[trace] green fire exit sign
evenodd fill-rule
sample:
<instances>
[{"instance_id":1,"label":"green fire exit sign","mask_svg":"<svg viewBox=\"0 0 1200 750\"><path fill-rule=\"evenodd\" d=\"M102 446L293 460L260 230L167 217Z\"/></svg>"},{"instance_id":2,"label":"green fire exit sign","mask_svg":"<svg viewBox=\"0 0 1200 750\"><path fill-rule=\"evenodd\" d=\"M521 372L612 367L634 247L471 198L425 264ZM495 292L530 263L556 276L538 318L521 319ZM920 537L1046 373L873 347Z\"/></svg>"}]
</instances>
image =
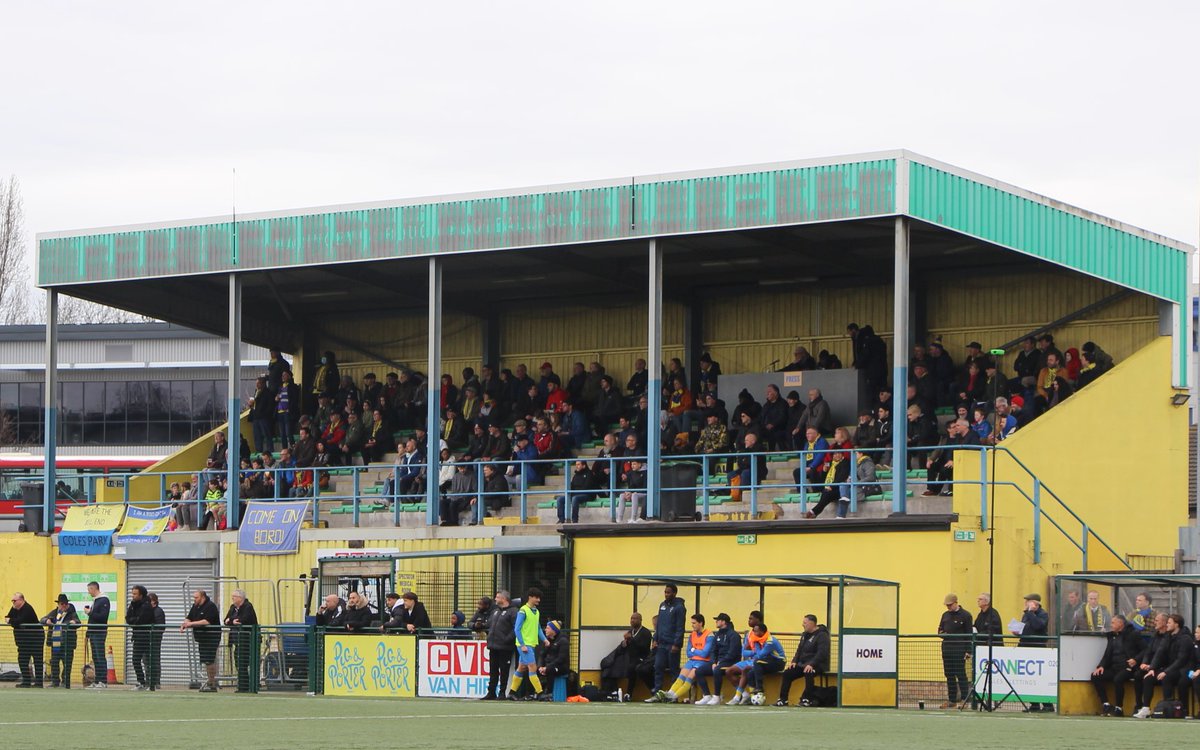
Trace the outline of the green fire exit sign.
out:
<instances>
[{"instance_id":1,"label":"green fire exit sign","mask_svg":"<svg viewBox=\"0 0 1200 750\"><path fill-rule=\"evenodd\" d=\"M743 534L741 535L737 535L737 545L755 545L757 542L757 534Z\"/></svg>"},{"instance_id":2,"label":"green fire exit sign","mask_svg":"<svg viewBox=\"0 0 1200 750\"><path fill-rule=\"evenodd\" d=\"M976 539L976 532L973 530L955 530L954 535L954 540L964 542L974 542Z\"/></svg>"}]
</instances>

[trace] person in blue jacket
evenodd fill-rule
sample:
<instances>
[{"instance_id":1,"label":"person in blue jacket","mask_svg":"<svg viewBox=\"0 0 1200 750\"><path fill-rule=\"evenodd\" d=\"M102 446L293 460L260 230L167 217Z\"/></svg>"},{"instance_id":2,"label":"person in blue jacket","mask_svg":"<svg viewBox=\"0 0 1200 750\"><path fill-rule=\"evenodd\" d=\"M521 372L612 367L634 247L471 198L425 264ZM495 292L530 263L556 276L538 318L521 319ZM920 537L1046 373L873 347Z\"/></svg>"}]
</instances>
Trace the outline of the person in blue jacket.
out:
<instances>
[{"instance_id":1,"label":"person in blue jacket","mask_svg":"<svg viewBox=\"0 0 1200 750\"><path fill-rule=\"evenodd\" d=\"M828 443L815 427L807 427L801 446L801 455L802 465L793 471L793 476L798 492L805 492L805 486L814 487L823 483L830 456Z\"/></svg>"},{"instance_id":2,"label":"person in blue jacket","mask_svg":"<svg viewBox=\"0 0 1200 750\"><path fill-rule=\"evenodd\" d=\"M726 613L722 612L716 616L715 621L718 629L714 632L715 650L713 669L714 684L712 694L716 698L709 703L719 704L722 690L723 679L725 671L739 661L741 656L741 637L733 627L731 617ZM756 616L761 620L761 613L755 611L750 614L752 619Z\"/></svg>"},{"instance_id":3,"label":"person in blue jacket","mask_svg":"<svg viewBox=\"0 0 1200 750\"><path fill-rule=\"evenodd\" d=\"M693 684L699 680L703 696L695 705L708 705L713 704L704 677L712 675L712 668L715 651L715 637L711 630L705 629L705 617L701 614L697 613L691 616L691 632L689 636L686 655L687 659L672 687L666 690L659 691L658 696L662 702L678 702L691 692Z\"/></svg>"},{"instance_id":4,"label":"person in blue jacket","mask_svg":"<svg viewBox=\"0 0 1200 750\"><path fill-rule=\"evenodd\" d=\"M734 696L727 705L749 704L754 692L761 690L764 675L781 671L785 663L785 653L779 641L770 634L765 623L760 621L756 623L747 635L742 654L742 659L729 670L730 674L737 673L740 679Z\"/></svg>"},{"instance_id":5,"label":"person in blue jacket","mask_svg":"<svg viewBox=\"0 0 1200 750\"><path fill-rule=\"evenodd\" d=\"M654 649L654 683L652 687L652 696L644 701L650 703L661 702L658 693L662 689L665 675L677 673L680 653L683 646L686 623L686 606L683 599L677 597L677 585L669 583L664 586L664 598L657 615L657 623L653 637Z\"/></svg>"}]
</instances>

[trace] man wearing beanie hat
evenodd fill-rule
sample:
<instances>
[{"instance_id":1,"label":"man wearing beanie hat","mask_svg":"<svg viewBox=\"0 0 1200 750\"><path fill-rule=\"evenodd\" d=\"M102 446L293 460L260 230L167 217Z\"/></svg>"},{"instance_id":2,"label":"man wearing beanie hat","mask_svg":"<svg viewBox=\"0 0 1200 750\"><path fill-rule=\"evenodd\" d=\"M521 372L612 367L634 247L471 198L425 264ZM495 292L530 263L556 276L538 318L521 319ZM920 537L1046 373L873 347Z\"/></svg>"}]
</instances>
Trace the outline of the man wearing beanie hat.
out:
<instances>
[{"instance_id":1,"label":"man wearing beanie hat","mask_svg":"<svg viewBox=\"0 0 1200 750\"><path fill-rule=\"evenodd\" d=\"M569 639L560 635L563 623L559 620L551 620L546 626L544 631L547 639L543 647L542 664L537 670L542 679L543 690L538 696L538 700L552 700L554 680L558 677L569 673Z\"/></svg>"}]
</instances>

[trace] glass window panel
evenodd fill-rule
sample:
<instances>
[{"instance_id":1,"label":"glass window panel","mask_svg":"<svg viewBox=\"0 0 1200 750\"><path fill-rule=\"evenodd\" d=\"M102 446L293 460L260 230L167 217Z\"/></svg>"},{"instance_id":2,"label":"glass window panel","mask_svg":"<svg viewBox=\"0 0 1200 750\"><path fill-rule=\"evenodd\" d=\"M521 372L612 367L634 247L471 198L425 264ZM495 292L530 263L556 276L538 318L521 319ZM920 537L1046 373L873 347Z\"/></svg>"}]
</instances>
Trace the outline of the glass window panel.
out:
<instances>
[{"instance_id":1,"label":"glass window panel","mask_svg":"<svg viewBox=\"0 0 1200 750\"><path fill-rule=\"evenodd\" d=\"M147 427L145 422L131 422L127 423L126 438L126 444L131 445L143 445L147 444Z\"/></svg>"},{"instance_id":2,"label":"glass window panel","mask_svg":"<svg viewBox=\"0 0 1200 750\"><path fill-rule=\"evenodd\" d=\"M61 424L59 429L60 435L60 442L65 445L78 445L82 443L82 437L83 431L82 424L78 423L73 423L69 424Z\"/></svg>"},{"instance_id":3,"label":"glass window panel","mask_svg":"<svg viewBox=\"0 0 1200 750\"><path fill-rule=\"evenodd\" d=\"M213 413L215 394L213 380L192 381L192 409L193 419L206 421L213 419Z\"/></svg>"},{"instance_id":4,"label":"glass window panel","mask_svg":"<svg viewBox=\"0 0 1200 750\"><path fill-rule=\"evenodd\" d=\"M41 438L42 430L42 425L35 421L28 422L22 421L19 426L17 432L17 439L19 443L29 444L30 443L38 443L42 442Z\"/></svg>"},{"instance_id":5,"label":"glass window panel","mask_svg":"<svg viewBox=\"0 0 1200 750\"><path fill-rule=\"evenodd\" d=\"M192 381L179 381L170 383L170 417L172 421L189 421L192 417Z\"/></svg>"},{"instance_id":6,"label":"glass window panel","mask_svg":"<svg viewBox=\"0 0 1200 750\"><path fill-rule=\"evenodd\" d=\"M170 389L170 383L162 381L155 381L148 384L148 415L150 420L157 420L161 421L169 419Z\"/></svg>"},{"instance_id":7,"label":"glass window panel","mask_svg":"<svg viewBox=\"0 0 1200 750\"><path fill-rule=\"evenodd\" d=\"M63 422L77 422L82 420L83 406L83 383L77 382L67 382L61 384L60 405L60 414Z\"/></svg>"},{"instance_id":8,"label":"glass window panel","mask_svg":"<svg viewBox=\"0 0 1200 750\"><path fill-rule=\"evenodd\" d=\"M0 385L0 410L13 411L18 410L18 384L14 383L4 383Z\"/></svg>"},{"instance_id":9,"label":"glass window panel","mask_svg":"<svg viewBox=\"0 0 1200 750\"><path fill-rule=\"evenodd\" d=\"M93 382L84 383L83 407L84 419L91 421L95 421L103 419L105 408L105 383Z\"/></svg>"},{"instance_id":10,"label":"glass window panel","mask_svg":"<svg viewBox=\"0 0 1200 750\"><path fill-rule=\"evenodd\" d=\"M147 382L128 382L127 387L127 418L129 422L143 421L147 419L148 403Z\"/></svg>"},{"instance_id":11,"label":"glass window panel","mask_svg":"<svg viewBox=\"0 0 1200 750\"><path fill-rule=\"evenodd\" d=\"M105 409L107 422L123 422L126 418L127 392L126 384L122 382L106 382L105 387Z\"/></svg>"},{"instance_id":12,"label":"glass window panel","mask_svg":"<svg viewBox=\"0 0 1200 750\"><path fill-rule=\"evenodd\" d=\"M146 441L148 444L159 445L167 444L170 440L170 424L167 422L150 422L148 428L148 432Z\"/></svg>"},{"instance_id":13,"label":"glass window panel","mask_svg":"<svg viewBox=\"0 0 1200 750\"><path fill-rule=\"evenodd\" d=\"M103 422L85 422L83 425L82 439L84 444L94 445L103 444L105 441L105 426Z\"/></svg>"},{"instance_id":14,"label":"glass window panel","mask_svg":"<svg viewBox=\"0 0 1200 750\"><path fill-rule=\"evenodd\" d=\"M40 435L40 425L42 417L42 384L36 383L20 383L19 388L19 411L18 418L21 424L21 434L28 435L28 430L33 429Z\"/></svg>"},{"instance_id":15,"label":"glass window panel","mask_svg":"<svg viewBox=\"0 0 1200 750\"><path fill-rule=\"evenodd\" d=\"M172 421L170 428L170 443L181 445L192 442L192 422L182 422Z\"/></svg>"},{"instance_id":16,"label":"glass window panel","mask_svg":"<svg viewBox=\"0 0 1200 750\"><path fill-rule=\"evenodd\" d=\"M123 421L121 422L107 422L104 426L104 443L110 445L118 445L127 444L126 425Z\"/></svg>"},{"instance_id":17,"label":"glass window panel","mask_svg":"<svg viewBox=\"0 0 1200 750\"><path fill-rule=\"evenodd\" d=\"M228 391L227 386L227 381L222 380L214 381L214 388L215 392L214 399L214 407L213 420L218 423L225 421L227 414L227 395Z\"/></svg>"}]
</instances>

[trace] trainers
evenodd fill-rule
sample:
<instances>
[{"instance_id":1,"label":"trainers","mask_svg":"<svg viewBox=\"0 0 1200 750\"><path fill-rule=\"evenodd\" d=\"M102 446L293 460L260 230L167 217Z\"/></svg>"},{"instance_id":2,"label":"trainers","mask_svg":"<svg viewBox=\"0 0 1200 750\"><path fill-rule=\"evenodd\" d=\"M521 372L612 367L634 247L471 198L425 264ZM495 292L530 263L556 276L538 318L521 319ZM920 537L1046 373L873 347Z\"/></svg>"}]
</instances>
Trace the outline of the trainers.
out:
<instances>
[{"instance_id":1,"label":"trainers","mask_svg":"<svg viewBox=\"0 0 1200 750\"><path fill-rule=\"evenodd\" d=\"M674 703L678 702L678 697L674 692L664 691L662 698L663 702L670 703Z\"/></svg>"},{"instance_id":2,"label":"trainers","mask_svg":"<svg viewBox=\"0 0 1200 750\"><path fill-rule=\"evenodd\" d=\"M742 700L743 694L739 693L733 696L725 705L739 705Z\"/></svg>"},{"instance_id":3,"label":"trainers","mask_svg":"<svg viewBox=\"0 0 1200 750\"><path fill-rule=\"evenodd\" d=\"M786 707L790 704L785 700L781 699L776 701L773 705L775 707Z\"/></svg>"},{"instance_id":4,"label":"trainers","mask_svg":"<svg viewBox=\"0 0 1200 750\"><path fill-rule=\"evenodd\" d=\"M1133 714L1133 718L1144 719L1149 718L1151 714L1151 710L1149 706L1143 707Z\"/></svg>"},{"instance_id":5,"label":"trainers","mask_svg":"<svg viewBox=\"0 0 1200 750\"><path fill-rule=\"evenodd\" d=\"M643 701L645 703L657 703L661 702L660 694L661 692L660 690Z\"/></svg>"},{"instance_id":6,"label":"trainers","mask_svg":"<svg viewBox=\"0 0 1200 750\"><path fill-rule=\"evenodd\" d=\"M1106 703L1102 703L1101 712L1101 716L1109 716L1112 712L1113 707L1110 703L1104 702Z\"/></svg>"},{"instance_id":7,"label":"trainers","mask_svg":"<svg viewBox=\"0 0 1200 750\"><path fill-rule=\"evenodd\" d=\"M925 489L920 495L924 497L929 497L936 496L940 493L929 489Z\"/></svg>"},{"instance_id":8,"label":"trainers","mask_svg":"<svg viewBox=\"0 0 1200 750\"><path fill-rule=\"evenodd\" d=\"M616 692L616 702L625 702L625 697L623 689L618 688Z\"/></svg>"},{"instance_id":9,"label":"trainers","mask_svg":"<svg viewBox=\"0 0 1200 750\"><path fill-rule=\"evenodd\" d=\"M1123 716L1123 707L1119 706L1111 706L1111 715L1115 717L1119 717Z\"/></svg>"}]
</instances>

